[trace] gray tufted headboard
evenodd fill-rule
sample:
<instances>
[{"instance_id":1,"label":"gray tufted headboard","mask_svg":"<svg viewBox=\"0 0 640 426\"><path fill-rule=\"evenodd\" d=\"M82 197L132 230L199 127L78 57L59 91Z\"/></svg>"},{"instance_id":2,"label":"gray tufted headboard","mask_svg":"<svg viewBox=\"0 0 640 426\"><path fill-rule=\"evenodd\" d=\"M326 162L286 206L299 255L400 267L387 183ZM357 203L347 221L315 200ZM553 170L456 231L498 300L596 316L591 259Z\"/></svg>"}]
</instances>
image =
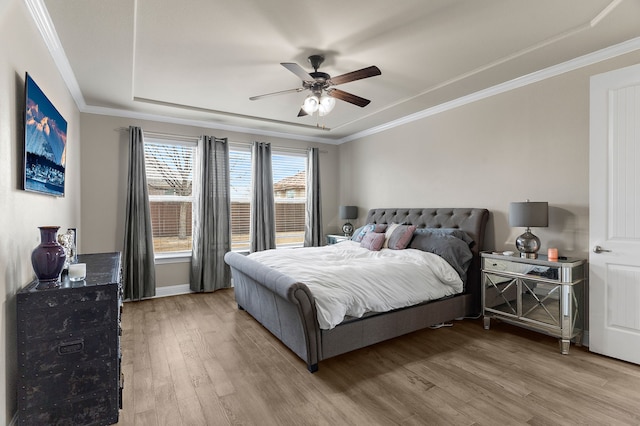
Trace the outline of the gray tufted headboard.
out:
<instances>
[{"instance_id":1,"label":"gray tufted headboard","mask_svg":"<svg viewBox=\"0 0 640 426\"><path fill-rule=\"evenodd\" d=\"M378 208L369 210L365 223L380 223L384 224L401 223L415 225L419 228L456 228L465 231L470 237L474 239L475 243L471 249L476 254L483 249L484 241L484 234L489 215L487 209L471 208Z\"/></svg>"},{"instance_id":2,"label":"gray tufted headboard","mask_svg":"<svg viewBox=\"0 0 640 426\"><path fill-rule=\"evenodd\" d=\"M475 310L480 313L481 290L480 281L480 264L479 253L484 247L485 228L489 218L489 210L480 208L378 208L369 210L365 223L380 223L384 224L397 223L404 223L414 225L420 228L424 227L435 228L457 228L466 232L476 243L470 248L474 255L472 262L467 274L467 281L465 292L473 294L473 302Z\"/></svg>"}]
</instances>

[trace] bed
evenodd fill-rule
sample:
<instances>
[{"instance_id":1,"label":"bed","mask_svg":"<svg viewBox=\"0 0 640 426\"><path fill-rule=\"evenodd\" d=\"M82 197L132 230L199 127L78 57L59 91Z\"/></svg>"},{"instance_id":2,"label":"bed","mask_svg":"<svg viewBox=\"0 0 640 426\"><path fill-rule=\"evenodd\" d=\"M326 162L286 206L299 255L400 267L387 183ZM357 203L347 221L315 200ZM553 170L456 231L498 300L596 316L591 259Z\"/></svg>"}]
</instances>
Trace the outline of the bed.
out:
<instances>
[{"instance_id":1,"label":"bed","mask_svg":"<svg viewBox=\"0 0 640 426\"><path fill-rule=\"evenodd\" d=\"M396 224L415 225L418 229L433 228L458 229L465 232L473 241L470 247L472 256L461 293L384 312L370 312L360 317L347 317L335 326L321 328L318 319L318 308L313 294L306 283L250 257L233 252L225 254L225 262L231 267L236 301L239 308L246 311L305 362L310 373L317 371L319 361L444 322L464 317L477 316L481 311L480 261L479 254L484 245L485 228L489 217L489 211L479 208L423 208L401 209L386 208L369 210L365 224L387 225Z\"/></svg>"}]
</instances>

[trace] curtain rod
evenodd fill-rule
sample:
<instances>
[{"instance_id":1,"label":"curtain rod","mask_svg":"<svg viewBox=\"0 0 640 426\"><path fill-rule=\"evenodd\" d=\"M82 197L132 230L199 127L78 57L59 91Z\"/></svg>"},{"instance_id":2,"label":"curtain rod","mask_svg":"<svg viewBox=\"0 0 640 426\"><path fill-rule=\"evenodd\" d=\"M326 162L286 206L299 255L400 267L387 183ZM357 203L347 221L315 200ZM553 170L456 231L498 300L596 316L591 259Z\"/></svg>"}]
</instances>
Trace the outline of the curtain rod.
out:
<instances>
[{"instance_id":1,"label":"curtain rod","mask_svg":"<svg viewBox=\"0 0 640 426\"><path fill-rule=\"evenodd\" d=\"M183 135L159 132L149 131L142 129L144 135L165 139L169 139L190 142L198 142L202 136ZM301 152L306 152L311 148L282 147L273 145L273 148L278 151ZM228 139L229 145L251 147L251 142L239 141ZM118 131L129 131L129 128L121 127L115 130ZM328 153L328 151L323 150L319 150L320 153Z\"/></svg>"}]
</instances>

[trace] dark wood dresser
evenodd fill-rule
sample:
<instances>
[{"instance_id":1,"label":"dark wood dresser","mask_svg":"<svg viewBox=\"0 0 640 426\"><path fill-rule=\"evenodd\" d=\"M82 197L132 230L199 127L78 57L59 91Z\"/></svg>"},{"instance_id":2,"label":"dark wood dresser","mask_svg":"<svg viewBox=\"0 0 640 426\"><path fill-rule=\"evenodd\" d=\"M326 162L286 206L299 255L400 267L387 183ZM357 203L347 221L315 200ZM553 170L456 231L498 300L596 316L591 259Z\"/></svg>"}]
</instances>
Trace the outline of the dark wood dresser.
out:
<instances>
[{"instance_id":1,"label":"dark wood dresser","mask_svg":"<svg viewBox=\"0 0 640 426\"><path fill-rule=\"evenodd\" d=\"M34 281L17 293L17 350L18 368L17 399L19 424L30 425L107 425L117 423L122 393L120 334L120 318L122 298L120 252L79 255L78 263L86 263L87 275L84 281L72 282L63 273L60 288L37 290L38 280Z\"/></svg>"}]
</instances>

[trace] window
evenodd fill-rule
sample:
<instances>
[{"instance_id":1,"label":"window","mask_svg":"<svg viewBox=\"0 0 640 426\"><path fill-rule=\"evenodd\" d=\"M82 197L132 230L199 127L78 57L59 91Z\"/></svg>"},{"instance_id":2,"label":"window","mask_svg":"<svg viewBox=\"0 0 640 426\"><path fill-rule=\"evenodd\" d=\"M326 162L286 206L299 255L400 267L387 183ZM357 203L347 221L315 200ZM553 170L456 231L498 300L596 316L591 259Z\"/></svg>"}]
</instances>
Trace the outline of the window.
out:
<instances>
[{"instance_id":1,"label":"window","mask_svg":"<svg viewBox=\"0 0 640 426\"><path fill-rule=\"evenodd\" d=\"M273 153L272 161L276 227L276 247L301 246L304 241L306 198L306 154ZM249 249L251 185L251 154L249 150L232 149L229 154L230 162L231 209L232 249L239 251Z\"/></svg>"},{"instance_id":2,"label":"window","mask_svg":"<svg viewBox=\"0 0 640 426\"><path fill-rule=\"evenodd\" d=\"M302 246L304 242L306 199L306 155L272 153L272 167L273 171L276 230L276 247L297 246Z\"/></svg>"},{"instance_id":3,"label":"window","mask_svg":"<svg viewBox=\"0 0 640 426\"><path fill-rule=\"evenodd\" d=\"M192 224L194 193L194 169L196 162L196 143L146 139L144 145L147 182L149 193L154 250L156 254L183 254L192 250Z\"/></svg>"},{"instance_id":4,"label":"window","mask_svg":"<svg viewBox=\"0 0 640 426\"><path fill-rule=\"evenodd\" d=\"M250 230L250 212L251 190L251 152L248 150L230 150L229 155L230 189L231 207L231 240L232 250L249 250L250 244L249 238Z\"/></svg>"}]
</instances>

